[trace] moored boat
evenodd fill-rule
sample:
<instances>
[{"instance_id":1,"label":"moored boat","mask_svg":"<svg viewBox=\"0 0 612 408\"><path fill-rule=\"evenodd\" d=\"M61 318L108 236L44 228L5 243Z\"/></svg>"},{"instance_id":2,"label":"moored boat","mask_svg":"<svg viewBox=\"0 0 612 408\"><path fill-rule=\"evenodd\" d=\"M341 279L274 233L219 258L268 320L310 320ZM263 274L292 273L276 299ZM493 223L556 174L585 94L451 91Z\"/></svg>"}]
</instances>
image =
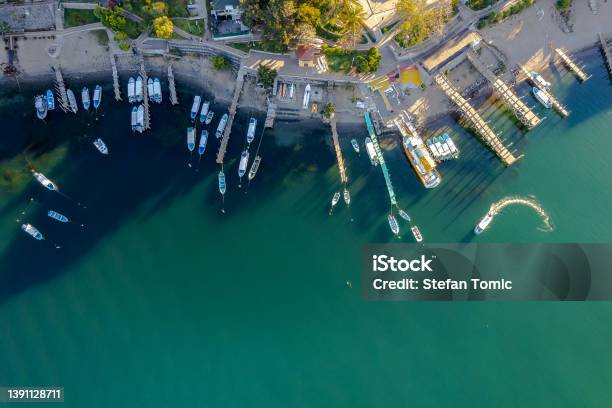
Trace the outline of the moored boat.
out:
<instances>
[{"instance_id":1,"label":"moored boat","mask_svg":"<svg viewBox=\"0 0 612 408\"><path fill-rule=\"evenodd\" d=\"M95 146L98 151L104 155L108 155L109 152L107 147L105 143L101 138L97 138L97 139L93 141L93 145Z\"/></svg>"},{"instance_id":2,"label":"moored boat","mask_svg":"<svg viewBox=\"0 0 612 408\"><path fill-rule=\"evenodd\" d=\"M200 106L201 96L199 95L195 95L193 101L191 111L191 118L193 121L196 117L198 113Z\"/></svg>"},{"instance_id":3,"label":"moored boat","mask_svg":"<svg viewBox=\"0 0 612 408\"><path fill-rule=\"evenodd\" d=\"M205 101L202 105L200 112L199 119L200 123L204 123L209 110L210 103L209 101Z\"/></svg>"},{"instance_id":4,"label":"moored boat","mask_svg":"<svg viewBox=\"0 0 612 408\"><path fill-rule=\"evenodd\" d=\"M411 120L402 118L394 121L401 135L400 137L402 144L403 150L415 173L426 188L434 188L439 185L441 181L441 177L436 168L436 163L424 143Z\"/></svg>"},{"instance_id":5,"label":"moored boat","mask_svg":"<svg viewBox=\"0 0 612 408\"><path fill-rule=\"evenodd\" d=\"M154 96L154 101L158 104L162 102L162 95L161 86L159 78L154 78L153 83Z\"/></svg>"},{"instance_id":6,"label":"moored boat","mask_svg":"<svg viewBox=\"0 0 612 408\"><path fill-rule=\"evenodd\" d=\"M141 76L136 77L135 86L135 98L136 102L142 102L143 100L143 80Z\"/></svg>"},{"instance_id":7,"label":"moored boat","mask_svg":"<svg viewBox=\"0 0 612 408\"><path fill-rule=\"evenodd\" d=\"M39 119L43 120L46 118L48 111L48 107L46 99L46 97L42 95L39 95L35 97L35 108L37 116Z\"/></svg>"},{"instance_id":8,"label":"moored boat","mask_svg":"<svg viewBox=\"0 0 612 408\"><path fill-rule=\"evenodd\" d=\"M44 238L43 234L38 231L33 225L29 224L22 224L22 230L24 231L32 237L37 240L44 240Z\"/></svg>"},{"instance_id":9,"label":"moored boat","mask_svg":"<svg viewBox=\"0 0 612 408\"><path fill-rule=\"evenodd\" d=\"M394 234L397 235L399 234L399 225L396 218L391 214L389 214L388 217L388 222L391 229Z\"/></svg>"},{"instance_id":10,"label":"moored boat","mask_svg":"<svg viewBox=\"0 0 612 408\"><path fill-rule=\"evenodd\" d=\"M67 97L69 106L68 107L70 111L76 114L78 111L78 106L74 92L70 89L69 88L66 92Z\"/></svg>"},{"instance_id":11,"label":"moored boat","mask_svg":"<svg viewBox=\"0 0 612 408\"><path fill-rule=\"evenodd\" d=\"M442 137L446 144L449 148L451 156L456 159L459 155L459 150L456 146L454 142L447 133L443 133Z\"/></svg>"},{"instance_id":12,"label":"moored boat","mask_svg":"<svg viewBox=\"0 0 612 408\"><path fill-rule=\"evenodd\" d=\"M153 80L152 78L148 78L147 81L147 89L148 97L151 102L154 102L155 98L154 91L154 85Z\"/></svg>"},{"instance_id":13,"label":"moored boat","mask_svg":"<svg viewBox=\"0 0 612 408\"><path fill-rule=\"evenodd\" d=\"M349 191L345 188L344 187L343 197L346 204L346 205L350 205L350 195Z\"/></svg>"},{"instance_id":14,"label":"moored boat","mask_svg":"<svg viewBox=\"0 0 612 408\"><path fill-rule=\"evenodd\" d=\"M378 164L378 159L372 142L370 138L366 136L365 142L366 150L370 159L372 165L377 166Z\"/></svg>"},{"instance_id":15,"label":"moored boat","mask_svg":"<svg viewBox=\"0 0 612 408\"><path fill-rule=\"evenodd\" d=\"M549 109L552 107L552 103L548 95L540 89L536 87L532 87L532 92L537 100L546 108Z\"/></svg>"},{"instance_id":16,"label":"moored boat","mask_svg":"<svg viewBox=\"0 0 612 408\"><path fill-rule=\"evenodd\" d=\"M142 104L138 106L137 111L137 128L136 130L141 134L144 130L144 107Z\"/></svg>"},{"instance_id":17,"label":"moored boat","mask_svg":"<svg viewBox=\"0 0 612 408\"><path fill-rule=\"evenodd\" d=\"M89 91L87 87L84 87L83 86L81 95L82 99L82 104L85 111L89 110L90 104L90 96Z\"/></svg>"},{"instance_id":18,"label":"moored boat","mask_svg":"<svg viewBox=\"0 0 612 408\"><path fill-rule=\"evenodd\" d=\"M479 222L475 227L474 229L474 233L478 235L482 233L489 225L493 218L493 214L492 212L488 212Z\"/></svg>"},{"instance_id":19,"label":"moored boat","mask_svg":"<svg viewBox=\"0 0 612 408\"><path fill-rule=\"evenodd\" d=\"M69 219L65 216L64 215L52 210L49 210L47 213L48 217L52 218L60 222L65 223L69 222Z\"/></svg>"},{"instance_id":20,"label":"moored boat","mask_svg":"<svg viewBox=\"0 0 612 408\"><path fill-rule=\"evenodd\" d=\"M226 188L225 175L223 171L220 171L218 175L218 184L219 192L223 195L225 194L226 190Z\"/></svg>"},{"instance_id":21,"label":"moored boat","mask_svg":"<svg viewBox=\"0 0 612 408\"><path fill-rule=\"evenodd\" d=\"M249 152L246 150L242 152L240 161L238 173L240 178L243 177L246 171L248 163L249 156Z\"/></svg>"},{"instance_id":22,"label":"moored boat","mask_svg":"<svg viewBox=\"0 0 612 408\"><path fill-rule=\"evenodd\" d=\"M205 123L207 125L211 123L214 116L214 111L210 110L209 110L206 116Z\"/></svg>"},{"instance_id":23,"label":"moored boat","mask_svg":"<svg viewBox=\"0 0 612 408\"><path fill-rule=\"evenodd\" d=\"M256 118L251 117L249 123L246 139L248 144L249 144L254 140L257 122Z\"/></svg>"},{"instance_id":24,"label":"moored boat","mask_svg":"<svg viewBox=\"0 0 612 408\"><path fill-rule=\"evenodd\" d=\"M545 80L539 73L535 71L530 71L529 75L531 78L540 88L549 89L551 85L551 83Z\"/></svg>"},{"instance_id":25,"label":"moored boat","mask_svg":"<svg viewBox=\"0 0 612 408\"><path fill-rule=\"evenodd\" d=\"M54 110L55 106L55 101L53 91L52 93L51 89L49 89L46 91L46 95L47 109L50 110Z\"/></svg>"},{"instance_id":26,"label":"moored boat","mask_svg":"<svg viewBox=\"0 0 612 408\"><path fill-rule=\"evenodd\" d=\"M100 105L102 96L102 89L100 85L96 85L94 90L93 99L93 103L94 109L98 109Z\"/></svg>"},{"instance_id":27,"label":"moored boat","mask_svg":"<svg viewBox=\"0 0 612 408\"><path fill-rule=\"evenodd\" d=\"M340 192L335 192L334 196L333 197L331 202L332 208L338 203L340 198L341 194Z\"/></svg>"},{"instance_id":28,"label":"moored boat","mask_svg":"<svg viewBox=\"0 0 612 408\"><path fill-rule=\"evenodd\" d=\"M128 81L128 103L132 103L136 102L135 85L135 79L131 76Z\"/></svg>"},{"instance_id":29,"label":"moored boat","mask_svg":"<svg viewBox=\"0 0 612 408\"><path fill-rule=\"evenodd\" d=\"M400 217L409 222L411 221L411 219L409 215L403 210L399 208L398 213L400 216Z\"/></svg>"},{"instance_id":30,"label":"moored boat","mask_svg":"<svg viewBox=\"0 0 612 408\"><path fill-rule=\"evenodd\" d=\"M206 148L208 135L208 131L206 130L202 130L201 133L199 144L198 152L200 156L203 154L204 154Z\"/></svg>"},{"instance_id":31,"label":"moored boat","mask_svg":"<svg viewBox=\"0 0 612 408\"><path fill-rule=\"evenodd\" d=\"M360 148L358 143L356 139L351 139L351 144L355 152L358 153L360 152Z\"/></svg>"},{"instance_id":32,"label":"moored boat","mask_svg":"<svg viewBox=\"0 0 612 408\"><path fill-rule=\"evenodd\" d=\"M45 176L42 173L34 172L33 175L36 180L42 185L49 190L54 191L58 191L58 189L57 185L50 180Z\"/></svg>"},{"instance_id":33,"label":"moored boat","mask_svg":"<svg viewBox=\"0 0 612 408\"><path fill-rule=\"evenodd\" d=\"M413 226L411 229L411 231L414 237L417 242L422 242L423 240L423 238L418 226Z\"/></svg>"},{"instance_id":34,"label":"moored boat","mask_svg":"<svg viewBox=\"0 0 612 408\"><path fill-rule=\"evenodd\" d=\"M194 151L195 145L195 128L191 127L190 126L187 130L187 147L190 152Z\"/></svg>"},{"instance_id":35,"label":"moored boat","mask_svg":"<svg viewBox=\"0 0 612 408\"><path fill-rule=\"evenodd\" d=\"M307 109L310 99L311 88L310 84L307 84L305 88L305 89L302 106L303 109Z\"/></svg>"},{"instance_id":36,"label":"moored boat","mask_svg":"<svg viewBox=\"0 0 612 408\"><path fill-rule=\"evenodd\" d=\"M131 125L132 131L136 131L138 127L138 107L134 106L132 109L131 114Z\"/></svg>"},{"instance_id":37,"label":"moored boat","mask_svg":"<svg viewBox=\"0 0 612 408\"><path fill-rule=\"evenodd\" d=\"M216 138L221 138L222 136L228 120L228 113L224 114L219 122L216 132Z\"/></svg>"},{"instance_id":38,"label":"moored boat","mask_svg":"<svg viewBox=\"0 0 612 408\"><path fill-rule=\"evenodd\" d=\"M257 172L261 161L261 157L258 155L257 155L254 160L250 169L248 176L249 180L252 180L255 176Z\"/></svg>"}]
</instances>

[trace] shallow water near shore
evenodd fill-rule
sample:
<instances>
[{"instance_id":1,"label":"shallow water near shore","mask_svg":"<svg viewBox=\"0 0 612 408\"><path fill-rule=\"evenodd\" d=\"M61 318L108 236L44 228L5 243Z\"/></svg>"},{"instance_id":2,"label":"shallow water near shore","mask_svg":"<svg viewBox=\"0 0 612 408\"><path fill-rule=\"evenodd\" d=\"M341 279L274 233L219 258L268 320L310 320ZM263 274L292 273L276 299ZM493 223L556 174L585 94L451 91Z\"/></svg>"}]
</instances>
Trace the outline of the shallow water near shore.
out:
<instances>
[{"instance_id":1,"label":"shallow water near shore","mask_svg":"<svg viewBox=\"0 0 612 408\"><path fill-rule=\"evenodd\" d=\"M192 91L183 89L179 107L153 106L151 132L131 134L128 104L112 102L110 88L106 87L101 112L75 115L52 113L45 124L35 119L29 93L1 99L2 159L19 168L20 153L59 185L68 198L44 191L32 181L25 188L7 181L0 210L0 225L4 238L0 244L0 385L56 385L65 387L66 407L143 406L293 406L362 406L449 405L474 406L474 400L497 406L537 405L554 406L603 405L610 387L610 303L367 303L359 300L359 245L368 242L395 242L387 224L389 202L380 168L371 167L364 148L365 126L339 126L341 141L350 176L351 208L340 203L331 217L328 212L332 194L341 188L328 127L318 122L280 123L265 132L261 148L262 164L254 181L239 188L237 169L250 111L241 111L235 121L224 168L227 176L226 213L222 215L214 159L219 142L212 135L199 167L194 153L189 169L185 141ZM392 135L384 137L382 143L400 205L411 215L428 242L608 242L612 240L610 165L612 110L609 79L598 54L584 61L593 77L583 85L564 70L555 73L552 91L573 111L568 120L536 107L548 119L524 136L505 113L486 103L480 110L524 157L508 170L468 132L449 120L449 129L462 154L459 160L440 165L443 183L433 191L423 190ZM508 196L534 197L550 217L553 229L545 229L539 215L526 206L507 206L477 239L471 230L492 204ZM31 240L19 230L16 217L33 223L62 249ZM64 226L44 216L48 207L67 215L75 222ZM99 136L109 145L110 157L102 157L90 143ZM402 242L412 242L407 226L400 219ZM349 140L355 136L362 146L361 156L353 152ZM215 126L225 107L215 106ZM37 200L22 217L30 196Z\"/></svg>"}]
</instances>

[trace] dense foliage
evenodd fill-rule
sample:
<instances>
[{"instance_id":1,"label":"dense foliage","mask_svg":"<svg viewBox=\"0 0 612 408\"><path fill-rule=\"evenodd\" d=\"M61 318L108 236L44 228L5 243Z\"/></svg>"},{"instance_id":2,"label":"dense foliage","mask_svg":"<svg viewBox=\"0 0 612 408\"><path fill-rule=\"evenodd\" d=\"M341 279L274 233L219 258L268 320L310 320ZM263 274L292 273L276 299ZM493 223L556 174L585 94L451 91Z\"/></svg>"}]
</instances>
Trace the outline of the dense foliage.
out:
<instances>
[{"instance_id":1,"label":"dense foliage","mask_svg":"<svg viewBox=\"0 0 612 408\"><path fill-rule=\"evenodd\" d=\"M272 88L275 79L277 75L277 71L266 66L260 65L257 72L258 76L259 84L260 82L265 89Z\"/></svg>"},{"instance_id":2,"label":"dense foliage","mask_svg":"<svg viewBox=\"0 0 612 408\"><path fill-rule=\"evenodd\" d=\"M381 58L379 51L375 48L372 48L367 52L358 51L336 47L330 47L323 45L322 50L327 59L328 65L332 71L349 73L354 67L359 73L373 73L377 71Z\"/></svg>"},{"instance_id":3,"label":"dense foliage","mask_svg":"<svg viewBox=\"0 0 612 408\"><path fill-rule=\"evenodd\" d=\"M215 55L211 57L211 61L214 69L219 70L225 70L230 68L231 64L229 60L224 56L220 55Z\"/></svg>"},{"instance_id":4,"label":"dense foliage","mask_svg":"<svg viewBox=\"0 0 612 408\"><path fill-rule=\"evenodd\" d=\"M557 8L561 11L564 12L568 11L570 8L572 4L572 0L558 0L556 3Z\"/></svg>"},{"instance_id":5,"label":"dense foliage","mask_svg":"<svg viewBox=\"0 0 612 408\"><path fill-rule=\"evenodd\" d=\"M497 3L498 0L469 0L466 2L466 6L474 10L480 10L490 6L496 3Z\"/></svg>"},{"instance_id":6,"label":"dense foliage","mask_svg":"<svg viewBox=\"0 0 612 408\"><path fill-rule=\"evenodd\" d=\"M327 103L325 106L323 112L322 110L322 114L325 118L330 119L335 112L335 107L333 103Z\"/></svg>"},{"instance_id":7,"label":"dense foliage","mask_svg":"<svg viewBox=\"0 0 612 408\"><path fill-rule=\"evenodd\" d=\"M535 3L535 0L519 0L516 4L499 12L493 12L481 19L478 23L477 28L481 29L485 27L490 24L497 23L512 15L516 14Z\"/></svg>"},{"instance_id":8,"label":"dense foliage","mask_svg":"<svg viewBox=\"0 0 612 408\"><path fill-rule=\"evenodd\" d=\"M129 38L136 38L142 31L142 27L138 24L129 20L123 15L124 11L121 7L115 6L108 8L97 6L94 12L95 15L105 26L118 33L121 32L125 33Z\"/></svg>"},{"instance_id":9,"label":"dense foliage","mask_svg":"<svg viewBox=\"0 0 612 408\"><path fill-rule=\"evenodd\" d=\"M167 39L171 38L173 34L174 28L172 21L166 16L161 16L153 19L153 33L156 37L160 38Z\"/></svg>"},{"instance_id":10,"label":"dense foliage","mask_svg":"<svg viewBox=\"0 0 612 408\"><path fill-rule=\"evenodd\" d=\"M440 0L431 6L427 6L426 0L399 0L396 5L396 9L404 18L400 31L396 38L399 44L404 47L408 47L419 43L433 35L438 35L442 33L446 24L450 18L453 12L454 4L452 0Z\"/></svg>"}]
</instances>

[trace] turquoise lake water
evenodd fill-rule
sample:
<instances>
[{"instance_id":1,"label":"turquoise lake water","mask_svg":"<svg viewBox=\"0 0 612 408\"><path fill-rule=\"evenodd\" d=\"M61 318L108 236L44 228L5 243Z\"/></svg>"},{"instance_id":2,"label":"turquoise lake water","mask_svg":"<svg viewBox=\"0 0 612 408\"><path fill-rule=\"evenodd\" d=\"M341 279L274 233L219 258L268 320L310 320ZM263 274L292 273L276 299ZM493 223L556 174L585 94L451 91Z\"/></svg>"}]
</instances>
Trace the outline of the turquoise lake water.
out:
<instances>
[{"instance_id":1,"label":"turquoise lake water","mask_svg":"<svg viewBox=\"0 0 612 408\"><path fill-rule=\"evenodd\" d=\"M340 184L328 126L280 122L265 133L261 149L262 165L251 185L238 188L237 167L250 112L242 110L236 119L225 166L228 190L222 215L214 157L219 142L212 137L198 171L189 167L185 141L192 90L182 90L180 107L154 106L152 116L153 131L140 135L130 133L128 103L115 104L107 87L100 113L52 114L45 124L35 119L29 93L5 96L0 104L1 150L3 163L24 151L71 199L41 190L32 180L24 191L2 191L0 223L4 238L0 244L0 385L63 385L68 407L229 407L531 406L600 406L608 404L612 357L609 345L612 336L611 303L432 303L381 303L361 301L358 289L360 244L371 242L395 242L386 222L389 203L380 168L373 168L363 150L364 126L340 126L341 142L348 167L352 200L350 210L340 204L329 217L329 201ZM480 109L524 158L507 170L482 144L450 119L429 131L449 130L462 152L459 160L440 165L443 183L433 191L423 190L391 135L382 142L400 205L409 212L429 242L608 242L612 241L611 170L612 87L599 54L585 59L592 78L582 85L564 70L554 71L552 91L573 111L568 120L537 107L546 120L537 128L523 135L496 102ZM528 207L509 206L496 218L489 229L476 239L471 230L493 202L512 195L534 196L552 219L553 231L543 231L540 217ZM29 239L15 222L31 196L37 200L24 216L63 249ZM50 207L76 220L74 224L59 225L43 215ZM111 155L103 158L90 144L93 137L105 138ZM355 155L348 142L353 136L361 142L362 155ZM401 242L412 242L404 223ZM215 105L217 123L224 106ZM530 98L526 85L519 90Z\"/></svg>"}]
</instances>

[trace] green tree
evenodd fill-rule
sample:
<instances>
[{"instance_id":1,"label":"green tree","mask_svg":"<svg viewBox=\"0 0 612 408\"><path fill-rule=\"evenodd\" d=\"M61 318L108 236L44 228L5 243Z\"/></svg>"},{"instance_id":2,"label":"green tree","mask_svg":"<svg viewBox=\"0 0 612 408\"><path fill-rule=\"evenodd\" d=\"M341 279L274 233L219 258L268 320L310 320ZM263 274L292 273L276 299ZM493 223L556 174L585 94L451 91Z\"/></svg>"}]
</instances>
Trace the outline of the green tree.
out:
<instances>
[{"instance_id":1,"label":"green tree","mask_svg":"<svg viewBox=\"0 0 612 408\"><path fill-rule=\"evenodd\" d=\"M323 111L322 112L323 116L328 119L330 119L335 113L335 107L333 103L327 103L325 106Z\"/></svg>"},{"instance_id":2,"label":"green tree","mask_svg":"<svg viewBox=\"0 0 612 408\"><path fill-rule=\"evenodd\" d=\"M0 23L0 35L3 35L11 31L11 28L9 24L3 21L1 22Z\"/></svg>"},{"instance_id":3,"label":"green tree","mask_svg":"<svg viewBox=\"0 0 612 408\"><path fill-rule=\"evenodd\" d=\"M168 39L172 37L174 31L174 27L172 21L166 16L161 16L153 19L153 32L156 37L161 38Z\"/></svg>"},{"instance_id":4,"label":"green tree","mask_svg":"<svg viewBox=\"0 0 612 408\"><path fill-rule=\"evenodd\" d=\"M219 70L226 70L230 68L231 67L231 63L230 62L225 56L221 55L215 55L211 57L211 61L214 69Z\"/></svg>"},{"instance_id":5,"label":"green tree","mask_svg":"<svg viewBox=\"0 0 612 408\"><path fill-rule=\"evenodd\" d=\"M311 25L312 27L316 27L320 23L321 19L321 11L317 8L307 3L303 3L298 7L297 12L296 18L299 23L303 23Z\"/></svg>"},{"instance_id":6,"label":"green tree","mask_svg":"<svg viewBox=\"0 0 612 408\"><path fill-rule=\"evenodd\" d=\"M261 64L258 68L258 79L264 88L268 89L272 87L275 79L277 75L277 71Z\"/></svg>"},{"instance_id":7,"label":"green tree","mask_svg":"<svg viewBox=\"0 0 612 408\"><path fill-rule=\"evenodd\" d=\"M360 5L349 5L344 11L341 16L341 20L343 21L346 31L344 38L350 43L351 43L353 48L354 48L357 41L359 39L364 26L365 13Z\"/></svg>"},{"instance_id":8,"label":"green tree","mask_svg":"<svg viewBox=\"0 0 612 408\"><path fill-rule=\"evenodd\" d=\"M102 24L108 27L114 31L122 31L126 24L126 19L123 15L123 8L115 6L111 8L105 8L98 5L94 11L94 13L100 20Z\"/></svg>"},{"instance_id":9,"label":"green tree","mask_svg":"<svg viewBox=\"0 0 612 408\"><path fill-rule=\"evenodd\" d=\"M367 59L369 68L369 72L376 72L382 58L377 48L373 47L371 48L370 48L367 55Z\"/></svg>"}]
</instances>

